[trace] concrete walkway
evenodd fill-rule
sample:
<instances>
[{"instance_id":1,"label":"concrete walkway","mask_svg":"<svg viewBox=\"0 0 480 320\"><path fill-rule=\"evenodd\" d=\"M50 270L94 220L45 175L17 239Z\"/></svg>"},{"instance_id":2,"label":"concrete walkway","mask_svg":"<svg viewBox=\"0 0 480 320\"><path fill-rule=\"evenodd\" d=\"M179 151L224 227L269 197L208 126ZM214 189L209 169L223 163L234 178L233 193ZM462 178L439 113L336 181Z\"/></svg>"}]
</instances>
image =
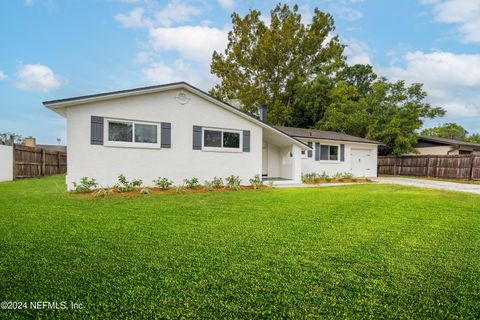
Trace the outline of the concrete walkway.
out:
<instances>
[{"instance_id":1,"label":"concrete walkway","mask_svg":"<svg viewBox=\"0 0 480 320\"><path fill-rule=\"evenodd\" d=\"M376 181L382 184L394 184L410 186L414 186L428 188L447 190L465 192L471 193L480 194L480 184L467 184L450 182L435 180L429 180L412 178L392 177L379 177L372 180Z\"/></svg>"},{"instance_id":2,"label":"concrete walkway","mask_svg":"<svg viewBox=\"0 0 480 320\"><path fill-rule=\"evenodd\" d=\"M465 192L471 193L480 194L480 184L466 184L442 181L397 177L380 177L376 178L371 178L374 183L387 184L393 184L419 187L454 191ZM310 184L290 183L288 184L280 184L273 186L276 188L297 188L320 187L326 187L347 185L370 184L372 183L336 183L314 184Z\"/></svg>"}]
</instances>

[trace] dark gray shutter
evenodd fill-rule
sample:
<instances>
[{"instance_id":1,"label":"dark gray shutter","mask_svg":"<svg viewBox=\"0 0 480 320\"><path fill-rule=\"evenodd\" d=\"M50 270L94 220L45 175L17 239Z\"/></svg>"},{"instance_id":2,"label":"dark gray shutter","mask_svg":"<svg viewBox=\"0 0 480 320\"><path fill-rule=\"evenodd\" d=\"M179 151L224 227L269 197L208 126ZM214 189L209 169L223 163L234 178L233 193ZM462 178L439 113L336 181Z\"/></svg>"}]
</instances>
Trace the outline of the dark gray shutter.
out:
<instances>
[{"instance_id":1,"label":"dark gray shutter","mask_svg":"<svg viewBox=\"0 0 480 320\"><path fill-rule=\"evenodd\" d=\"M311 158L312 156L312 152L313 154L312 150L309 150L307 153L308 157ZM313 145L311 141L307 142L308 146L311 147L313 146L311 145Z\"/></svg>"},{"instance_id":2,"label":"dark gray shutter","mask_svg":"<svg viewBox=\"0 0 480 320\"><path fill-rule=\"evenodd\" d=\"M104 143L104 118L102 117L95 116L91 116L91 144L94 145L103 145Z\"/></svg>"},{"instance_id":3,"label":"dark gray shutter","mask_svg":"<svg viewBox=\"0 0 480 320\"><path fill-rule=\"evenodd\" d=\"M340 161L345 161L345 146L346 145L342 144L340 146Z\"/></svg>"},{"instance_id":4,"label":"dark gray shutter","mask_svg":"<svg viewBox=\"0 0 480 320\"><path fill-rule=\"evenodd\" d=\"M171 123L162 122L161 125L161 148L171 148Z\"/></svg>"},{"instance_id":5,"label":"dark gray shutter","mask_svg":"<svg viewBox=\"0 0 480 320\"><path fill-rule=\"evenodd\" d=\"M250 152L250 131L248 130L243 130L243 152Z\"/></svg>"},{"instance_id":6,"label":"dark gray shutter","mask_svg":"<svg viewBox=\"0 0 480 320\"><path fill-rule=\"evenodd\" d=\"M319 161L320 159L320 143L316 142L315 145L315 161Z\"/></svg>"},{"instance_id":7,"label":"dark gray shutter","mask_svg":"<svg viewBox=\"0 0 480 320\"><path fill-rule=\"evenodd\" d=\"M201 150L202 148L202 127L200 126L193 126L193 150Z\"/></svg>"}]
</instances>

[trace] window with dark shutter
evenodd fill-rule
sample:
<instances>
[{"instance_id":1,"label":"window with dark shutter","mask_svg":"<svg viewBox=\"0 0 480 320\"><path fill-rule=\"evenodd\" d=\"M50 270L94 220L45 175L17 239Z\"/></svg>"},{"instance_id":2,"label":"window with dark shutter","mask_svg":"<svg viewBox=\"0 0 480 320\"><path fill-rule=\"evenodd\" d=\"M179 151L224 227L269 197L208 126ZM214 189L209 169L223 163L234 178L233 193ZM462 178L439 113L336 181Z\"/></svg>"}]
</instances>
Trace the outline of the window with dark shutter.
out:
<instances>
[{"instance_id":1,"label":"window with dark shutter","mask_svg":"<svg viewBox=\"0 0 480 320\"><path fill-rule=\"evenodd\" d=\"M104 143L104 118L102 117L95 116L91 116L91 144L94 145L103 145Z\"/></svg>"},{"instance_id":2,"label":"window with dark shutter","mask_svg":"<svg viewBox=\"0 0 480 320\"><path fill-rule=\"evenodd\" d=\"M312 150L308 150L307 155L309 158L312 158L312 155L313 151ZM313 143L310 141L306 143L309 145L307 146L312 147Z\"/></svg>"},{"instance_id":3,"label":"window with dark shutter","mask_svg":"<svg viewBox=\"0 0 480 320\"><path fill-rule=\"evenodd\" d=\"M171 123L162 122L161 125L161 148L171 148Z\"/></svg>"},{"instance_id":4,"label":"window with dark shutter","mask_svg":"<svg viewBox=\"0 0 480 320\"><path fill-rule=\"evenodd\" d=\"M248 130L243 130L243 152L250 152L250 131Z\"/></svg>"},{"instance_id":5,"label":"window with dark shutter","mask_svg":"<svg viewBox=\"0 0 480 320\"><path fill-rule=\"evenodd\" d=\"M202 127L200 126L193 126L193 150L201 150L202 148Z\"/></svg>"}]
</instances>

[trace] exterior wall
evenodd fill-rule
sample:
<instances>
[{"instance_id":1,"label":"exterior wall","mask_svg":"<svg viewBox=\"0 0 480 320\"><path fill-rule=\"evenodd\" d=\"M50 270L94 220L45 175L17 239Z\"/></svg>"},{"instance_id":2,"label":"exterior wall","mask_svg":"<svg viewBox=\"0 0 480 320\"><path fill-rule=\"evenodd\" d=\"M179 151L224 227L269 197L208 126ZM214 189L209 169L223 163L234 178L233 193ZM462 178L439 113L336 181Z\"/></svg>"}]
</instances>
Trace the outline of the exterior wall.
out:
<instances>
[{"instance_id":1,"label":"exterior wall","mask_svg":"<svg viewBox=\"0 0 480 320\"><path fill-rule=\"evenodd\" d=\"M254 175L261 174L262 166L262 128L255 124L196 95L186 92L190 99L188 103L182 105L175 98L180 90L170 90L165 92L141 95L68 107L66 111L67 121L68 162L67 184L70 189L73 181L78 181L85 176L96 179L103 186L112 186L116 183L118 174L123 174L130 180L135 178L143 180L145 185L153 185L153 180L160 176L174 180L176 184L181 184L185 178L197 177L202 184L204 180L210 180L215 176L224 178L230 174L239 175L245 185ZM90 123L92 115L101 117L152 122L170 122L172 127L171 132L171 148L144 148L114 147L90 144ZM225 152L196 150L192 149L193 125L240 130L250 130L250 152Z\"/></svg>"},{"instance_id":2,"label":"exterior wall","mask_svg":"<svg viewBox=\"0 0 480 320\"><path fill-rule=\"evenodd\" d=\"M281 162L280 152L278 147L272 144L267 144L267 169L268 177L279 177L281 176L280 169L280 160Z\"/></svg>"},{"instance_id":3,"label":"exterior wall","mask_svg":"<svg viewBox=\"0 0 480 320\"><path fill-rule=\"evenodd\" d=\"M366 177L377 177L377 156L378 146L374 144L357 143L342 141L336 141L308 139L302 139L306 144L309 140L313 142L313 148L312 157L310 158L303 156L301 160L302 174L315 172L320 174L324 172L329 175L332 176L336 174L345 172L354 173L352 161L352 152L356 151L351 149L364 149L370 151L370 157L368 157L368 163L366 164L369 169ZM315 161L315 142L322 144L336 145L345 144L345 161Z\"/></svg>"},{"instance_id":4,"label":"exterior wall","mask_svg":"<svg viewBox=\"0 0 480 320\"><path fill-rule=\"evenodd\" d=\"M301 182L301 165L302 167L301 158L301 148L295 145L280 148L272 144L267 144L267 169L268 177L275 178L281 178L293 180L293 182Z\"/></svg>"},{"instance_id":5,"label":"exterior wall","mask_svg":"<svg viewBox=\"0 0 480 320\"><path fill-rule=\"evenodd\" d=\"M420 155L438 155L459 154L458 150L456 150L451 146L437 146L435 147L425 147L417 148L417 151L418 149Z\"/></svg>"},{"instance_id":6,"label":"exterior wall","mask_svg":"<svg viewBox=\"0 0 480 320\"><path fill-rule=\"evenodd\" d=\"M13 147L11 146L4 145L0 145L0 181L12 181L13 179Z\"/></svg>"}]
</instances>

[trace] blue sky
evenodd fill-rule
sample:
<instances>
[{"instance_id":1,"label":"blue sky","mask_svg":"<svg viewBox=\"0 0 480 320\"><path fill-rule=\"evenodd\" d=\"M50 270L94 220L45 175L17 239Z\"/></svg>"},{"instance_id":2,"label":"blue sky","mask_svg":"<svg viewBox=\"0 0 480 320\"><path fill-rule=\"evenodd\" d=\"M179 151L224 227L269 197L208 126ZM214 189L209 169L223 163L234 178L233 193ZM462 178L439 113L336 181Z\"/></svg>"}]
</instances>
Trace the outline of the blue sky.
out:
<instances>
[{"instance_id":1,"label":"blue sky","mask_svg":"<svg viewBox=\"0 0 480 320\"><path fill-rule=\"evenodd\" d=\"M74 1L64 0L12 0L0 2L0 132L15 132L24 136L35 136L40 143L56 143L56 138L66 139L64 119L43 107L41 101L183 80L207 90L217 81L208 71L212 50L221 50L225 47L231 12L247 13L249 8L260 9L268 22L268 12L278 1L202 0L95 0ZM333 14L336 24L335 32L347 46L346 53L349 63L371 63L379 74L390 78L424 83L431 103L447 109L447 117L425 123L427 127L444 122L459 122L471 132L480 132L480 1L476 0L319 0L292 2L299 5L306 22L315 7Z\"/></svg>"}]
</instances>

